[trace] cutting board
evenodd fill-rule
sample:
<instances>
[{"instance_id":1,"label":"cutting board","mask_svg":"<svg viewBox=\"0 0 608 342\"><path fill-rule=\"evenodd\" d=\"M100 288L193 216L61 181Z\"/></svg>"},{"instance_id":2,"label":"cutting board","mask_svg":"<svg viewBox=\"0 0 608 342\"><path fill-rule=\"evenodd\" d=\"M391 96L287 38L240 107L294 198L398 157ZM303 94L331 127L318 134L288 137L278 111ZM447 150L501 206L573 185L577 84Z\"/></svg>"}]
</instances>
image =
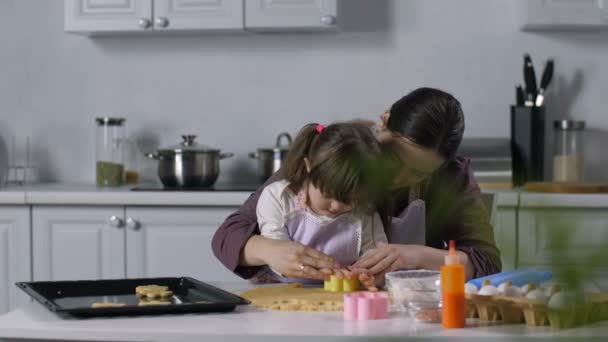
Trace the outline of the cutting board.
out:
<instances>
[{"instance_id":1,"label":"cutting board","mask_svg":"<svg viewBox=\"0 0 608 342\"><path fill-rule=\"evenodd\" d=\"M240 293L240 296L252 302L252 304L258 307L284 311L343 311L343 293L328 292L321 288L305 288L302 284L296 283L285 285L260 287Z\"/></svg>"},{"instance_id":2,"label":"cutting board","mask_svg":"<svg viewBox=\"0 0 608 342\"><path fill-rule=\"evenodd\" d=\"M526 190L530 192L560 193L608 193L608 183L575 182L530 182L525 185Z\"/></svg>"}]
</instances>

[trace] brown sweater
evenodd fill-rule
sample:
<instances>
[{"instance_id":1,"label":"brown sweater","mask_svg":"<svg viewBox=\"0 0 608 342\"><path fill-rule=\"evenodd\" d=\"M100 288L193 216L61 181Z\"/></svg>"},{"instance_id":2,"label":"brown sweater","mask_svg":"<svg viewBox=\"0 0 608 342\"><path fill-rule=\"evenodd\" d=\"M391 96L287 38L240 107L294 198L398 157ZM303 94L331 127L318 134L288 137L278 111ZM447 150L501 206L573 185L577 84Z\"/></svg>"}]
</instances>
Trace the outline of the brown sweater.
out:
<instances>
[{"instance_id":1,"label":"brown sweater","mask_svg":"<svg viewBox=\"0 0 608 342\"><path fill-rule=\"evenodd\" d=\"M495 244L492 226L490 225L488 212L482 202L480 190L472 174L469 159L459 156L420 184L420 198L425 201L427 210L426 215L427 230L426 235L426 245L434 248L445 249L446 241L455 240L457 248L468 255L474 267L474 278L501 272L500 253ZM259 234L256 213L257 202L265 186L281 178L276 174L257 189L236 212L230 215L218 229L213 238L212 245L214 254L227 268L244 278L249 279L259 271L261 267L239 267L240 254L248 239L254 234ZM393 194L387 206L378 210L395 217L409 204L409 189L403 189Z\"/></svg>"}]
</instances>

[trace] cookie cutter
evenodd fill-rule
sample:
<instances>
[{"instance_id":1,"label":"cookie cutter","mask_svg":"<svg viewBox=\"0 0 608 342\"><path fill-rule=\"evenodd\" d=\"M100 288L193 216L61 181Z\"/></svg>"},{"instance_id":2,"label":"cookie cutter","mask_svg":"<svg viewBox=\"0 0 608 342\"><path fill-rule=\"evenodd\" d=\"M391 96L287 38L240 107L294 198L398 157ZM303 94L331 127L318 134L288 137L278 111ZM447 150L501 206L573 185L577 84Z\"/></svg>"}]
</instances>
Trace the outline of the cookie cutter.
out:
<instances>
[{"instance_id":1,"label":"cookie cutter","mask_svg":"<svg viewBox=\"0 0 608 342\"><path fill-rule=\"evenodd\" d=\"M324 290L331 292L354 292L359 290L359 281L358 277L354 276L350 279L345 278L340 280L336 275L331 275L329 280L324 282Z\"/></svg>"},{"instance_id":2,"label":"cookie cutter","mask_svg":"<svg viewBox=\"0 0 608 342\"><path fill-rule=\"evenodd\" d=\"M344 294L344 320L371 320L384 319L388 318L389 298L388 293L384 292L359 292L355 293L350 293Z\"/></svg>"}]
</instances>

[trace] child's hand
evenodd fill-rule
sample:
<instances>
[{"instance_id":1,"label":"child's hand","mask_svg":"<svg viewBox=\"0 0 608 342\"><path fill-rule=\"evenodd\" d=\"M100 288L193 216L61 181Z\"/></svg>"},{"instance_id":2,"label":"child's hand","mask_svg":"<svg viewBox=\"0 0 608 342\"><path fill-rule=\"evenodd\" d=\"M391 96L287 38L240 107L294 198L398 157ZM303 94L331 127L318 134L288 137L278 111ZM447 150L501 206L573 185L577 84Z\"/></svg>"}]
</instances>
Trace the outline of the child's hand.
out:
<instances>
[{"instance_id":1,"label":"child's hand","mask_svg":"<svg viewBox=\"0 0 608 342\"><path fill-rule=\"evenodd\" d=\"M335 274L338 278L339 279L350 279L353 277L354 273L345 268L341 268L339 269L334 269Z\"/></svg>"},{"instance_id":2,"label":"child's hand","mask_svg":"<svg viewBox=\"0 0 608 342\"><path fill-rule=\"evenodd\" d=\"M378 291L378 289L375 284L375 277L364 270L359 269L355 271L352 272L357 276L358 276L360 282L368 291L372 291L374 292Z\"/></svg>"}]
</instances>

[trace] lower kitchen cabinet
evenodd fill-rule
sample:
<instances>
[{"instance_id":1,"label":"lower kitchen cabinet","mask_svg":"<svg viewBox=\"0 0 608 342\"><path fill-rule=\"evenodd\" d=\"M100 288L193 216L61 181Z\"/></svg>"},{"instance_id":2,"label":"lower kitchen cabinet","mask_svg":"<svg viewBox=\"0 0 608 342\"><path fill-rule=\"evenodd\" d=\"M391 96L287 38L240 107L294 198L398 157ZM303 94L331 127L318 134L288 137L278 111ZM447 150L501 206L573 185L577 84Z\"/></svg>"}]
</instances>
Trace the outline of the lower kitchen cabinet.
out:
<instances>
[{"instance_id":1,"label":"lower kitchen cabinet","mask_svg":"<svg viewBox=\"0 0 608 342\"><path fill-rule=\"evenodd\" d=\"M516 264L517 246L517 206L498 206L494 220L494 235L497 246L500 251L503 271L514 269Z\"/></svg>"},{"instance_id":2,"label":"lower kitchen cabinet","mask_svg":"<svg viewBox=\"0 0 608 342\"><path fill-rule=\"evenodd\" d=\"M173 208L127 207L126 211L127 271L127 277L189 276L206 281L236 281L241 279L225 268L215 257L211 248L211 240L216 230L229 214L233 213L236 208L224 207L219 208L209 207Z\"/></svg>"},{"instance_id":3,"label":"lower kitchen cabinet","mask_svg":"<svg viewBox=\"0 0 608 342\"><path fill-rule=\"evenodd\" d=\"M484 192L484 203L488 206L490 205L488 195L494 193L491 214L491 222L493 229L495 241L501 255L501 262L503 271L514 269L516 265L517 247L517 215L519 199L519 195L515 192L510 191L506 192L486 190Z\"/></svg>"},{"instance_id":4,"label":"lower kitchen cabinet","mask_svg":"<svg viewBox=\"0 0 608 342\"><path fill-rule=\"evenodd\" d=\"M234 281L240 279L225 268L214 256L211 247L211 241L214 233L227 216L237 209L229 207L161 207L111 206L87 207L71 206L34 206L32 210L33 224L33 252L34 280L67 280L178 276L189 276L206 281Z\"/></svg>"},{"instance_id":5,"label":"lower kitchen cabinet","mask_svg":"<svg viewBox=\"0 0 608 342\"><path fill-rule=\"evenodd\" d=\"M123 224L124 207L120 206L97 207L59 206L34 206L32 210L33 242L33 258L34 280L38 281L49 280L70 280L123 278L125 274L125 236Z\"/></svg>"},{"instance_id":6,"label":"lower kitchen cabinet","mask_svg":"<svg viewBox=\"0 0 608 342\"><path fill-rule=\"evenodd\" d=\"M30 218L30 210L29 206L2 206L0 209L0 315L7 312L28 301L27 297L13 283L20 281L31 281L31 275Z\"/></svg>"},{"instance_id":7,"label":"lower kitchen cabinet","mask_svg":"<svg viewBox=\"0 0 608 342\"><path fill-rule=\"evenodd\" d=\"M519 210L518 263L519 267L530 266L558 269L560 267L571 265L589 270L589 281L603 291L608 291L608 254L606 247L608 240L608 211L603 207L590 208L564 207L522 206Z\"/></svg>"}]
</instances>

